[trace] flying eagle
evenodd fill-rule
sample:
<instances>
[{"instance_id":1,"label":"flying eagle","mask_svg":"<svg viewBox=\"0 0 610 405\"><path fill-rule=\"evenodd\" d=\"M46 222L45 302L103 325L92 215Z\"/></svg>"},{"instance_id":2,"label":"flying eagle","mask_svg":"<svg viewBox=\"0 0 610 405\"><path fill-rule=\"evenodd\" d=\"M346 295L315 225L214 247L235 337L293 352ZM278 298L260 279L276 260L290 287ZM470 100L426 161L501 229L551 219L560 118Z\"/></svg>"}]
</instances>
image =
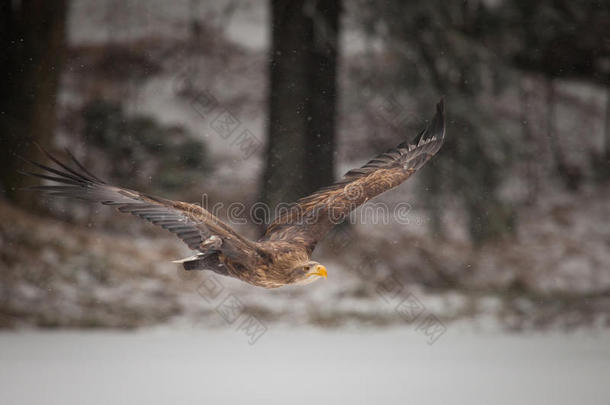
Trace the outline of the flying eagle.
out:
<instances>
[{"instance_id":1,"label":"flying eagle","mask_svg":"<svg viewBox=\"0 0 610 405\"><path fill-rule=\"evenodd\" d=\"M45 172L41 173L21 172L60 184L30 187L52 195L82 199L116 207L120 212L132 214L170 231L197 253L193 256L176 262L181 263L185 270L211 270L219 274L237 278L253 285L268 288L275 288L290 284L306 284L328 275L324 265L310 259L316 244L337 224L345 219L352 210L376 196L401 184L433 157L441 149L445 132L444 107L442 99L437 106L436 114L426 128L410 142L404 142L373 159L360 168L351 170L339 181L297 201L292 207L269 224L261 238L256 241L243 237L204 208L195 204L165 199L108 184L91 173L68 152L73 167L63 163L45 151L49 159L60 167L54 168L28 161Z\"/></svg>"}]
</instances>

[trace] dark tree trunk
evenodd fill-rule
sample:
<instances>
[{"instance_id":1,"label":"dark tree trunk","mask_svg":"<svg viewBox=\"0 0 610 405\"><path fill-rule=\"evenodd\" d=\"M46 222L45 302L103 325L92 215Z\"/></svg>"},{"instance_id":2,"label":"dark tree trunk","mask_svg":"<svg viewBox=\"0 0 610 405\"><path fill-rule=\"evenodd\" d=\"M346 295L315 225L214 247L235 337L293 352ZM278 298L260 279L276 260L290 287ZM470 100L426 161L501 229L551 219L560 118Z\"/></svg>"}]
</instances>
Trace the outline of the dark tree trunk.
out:
<instances>
[{"instance_id":1,"label":"dark tree trunk","mask_svg":"<svg viewBox=\"0 0 610 405\"><path fill-rule=\"evenodd\" d=\"M339 1L305 0L290 1L272 0L272 43L270 73L269 118L268 137L265 173L263 177L262 200L272 205L293 201L323 185L331 183L333 179L336 85L337 36L339 9Z\"/></svg>"},{"instance_id":2,"label":"dark tree trunk","mask_svg":"<svg viewBox=\"0 0 610 405\"><path fill-rule=\"evenodd\" d=\"M311 119L307 121L308 125L306 144L306 158L305 169L307 187L306 192L311 192L332 182L334 177L334 170L336 99L336 79L338 48L338 36L340 5L339 0L319 0L314 2L315 6L313 17L313 36L312 57L309 65L310 75L310 115Z\"/></svg>"},{"instance_id":3,"label":"dark tree trunk","mask_svg":"<svg viewBox=\"0 0 610 405\"><path fill-rule=\"evenodd\" d=\"M16 155L39 158L37 149L31 144L33 140L43 145L47 144L54 130L56 121L55 104L61 69L61 63L65 38L65 28L67 8L67 0L46 1L42 0L24 0L20 2L9 0L2 0L0 12L2 21L0 32L0 40L2 44L2 54L0 58L0 75L3 79L3 93L0 100L0 182L5 196L13 201L26 202L26 196L17 190L24 178L15 171L22 164Z\"/></svg>"},{"instance_id":4,"label":"dark tree trunk","mask_svg":"<svg viewBox=\"0 0 610 405\"><path fill-rule=\"evenodd\" d=\"M606 161L606 164L610 164L610 85L606 87L606 100L605 117L604 140L604 153Z\"/></svg>"}]
</instances>

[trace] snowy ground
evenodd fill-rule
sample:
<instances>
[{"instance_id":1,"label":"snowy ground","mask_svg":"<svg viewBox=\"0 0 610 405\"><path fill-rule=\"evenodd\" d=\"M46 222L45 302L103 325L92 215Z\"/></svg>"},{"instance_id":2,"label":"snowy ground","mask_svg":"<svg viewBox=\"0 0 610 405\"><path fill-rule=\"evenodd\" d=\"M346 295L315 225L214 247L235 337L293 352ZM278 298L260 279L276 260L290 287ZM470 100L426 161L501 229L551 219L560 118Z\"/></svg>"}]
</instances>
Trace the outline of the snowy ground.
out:
<instances>
[{"instance_id":1,"label":"snowy ground","mask_svg":"<svg viewBox=\"0 0 610 405\"><path fill-rule=\"evenodd\" d=\"M397 329L334 331L307 328L287 329L272 328L251 347L242 335L231 329L217 329L212 331L155 329L133 333L109 332L4 332L0 334L0 404L97 404L120 403L138 404L197 403L287 403L296 404L333 403L370 404L374 399L384 404L485 404L607 404L610 399L610 333L544 334L501 334L494 332L475 332L471 327L455 324L434 345L428 345L423 337L412 329Z\"/></svg>"}]
</instances>

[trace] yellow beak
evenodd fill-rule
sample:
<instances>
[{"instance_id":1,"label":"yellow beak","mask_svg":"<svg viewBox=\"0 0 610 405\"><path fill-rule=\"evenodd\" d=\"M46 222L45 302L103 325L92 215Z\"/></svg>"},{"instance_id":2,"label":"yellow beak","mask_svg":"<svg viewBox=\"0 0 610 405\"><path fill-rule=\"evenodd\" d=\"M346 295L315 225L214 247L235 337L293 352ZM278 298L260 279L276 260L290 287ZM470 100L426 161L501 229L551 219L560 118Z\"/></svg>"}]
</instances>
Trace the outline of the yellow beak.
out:
<instances>
[{"instance_id":1,"label":"yellow beak","mask_svg":"<svg viewBox=\"0 0 610 405\"><path fill-rule=\"evenodd\" d=\"M316 272L312 274L315 274L321 277L327 278L327 272L326 268L322 265L317 265L316 268Z\"/></svg>"}]
</instances>

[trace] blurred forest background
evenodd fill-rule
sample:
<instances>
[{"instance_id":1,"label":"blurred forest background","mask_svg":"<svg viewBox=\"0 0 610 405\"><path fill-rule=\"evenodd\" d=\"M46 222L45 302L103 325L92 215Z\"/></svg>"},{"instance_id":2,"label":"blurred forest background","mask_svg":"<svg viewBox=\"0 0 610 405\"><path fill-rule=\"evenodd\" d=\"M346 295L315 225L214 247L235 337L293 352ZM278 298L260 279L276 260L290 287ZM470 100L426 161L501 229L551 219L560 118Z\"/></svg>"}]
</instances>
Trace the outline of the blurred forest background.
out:
<instances>
[{"instance_id":1,"label":"blurred forest background","mask_svg":"<svg viewBox=\"0 0 610 405\"><path fill-rule=\"evenodd\" d=\"M220 280L262 321L338 326L348 323L379 325L405 323L387 300L387 293L413 294L444 322L460 318L489 319L512 329L592 327L610 327L610 2L554 0L374 1L362 0L226 1L3 0L0 15L2 95L0 99L0 327L134 327L161 323L224 324L196 290L204 274L186 274L169 261L190 253L171 235L109 209L72 201L46 199L19 189L36 182L16 172L28 168L17 155L44 161L33 140L63 157L68 147L90 170L111 183L185 201L223 204L222 218L232 202L289 202L325 185L384 150L414 136L434 113L434 104L444 95L447 106L447 141L438 156L411 180L377 200L391 207L405 200L411 205L408 224L371 218L338 228L319 247L313 258L328 265L330 279L310 286L266 291L224 278ZM232 225L254 238L261 227L249 223Z\"/></svg>"}]
</instances>

